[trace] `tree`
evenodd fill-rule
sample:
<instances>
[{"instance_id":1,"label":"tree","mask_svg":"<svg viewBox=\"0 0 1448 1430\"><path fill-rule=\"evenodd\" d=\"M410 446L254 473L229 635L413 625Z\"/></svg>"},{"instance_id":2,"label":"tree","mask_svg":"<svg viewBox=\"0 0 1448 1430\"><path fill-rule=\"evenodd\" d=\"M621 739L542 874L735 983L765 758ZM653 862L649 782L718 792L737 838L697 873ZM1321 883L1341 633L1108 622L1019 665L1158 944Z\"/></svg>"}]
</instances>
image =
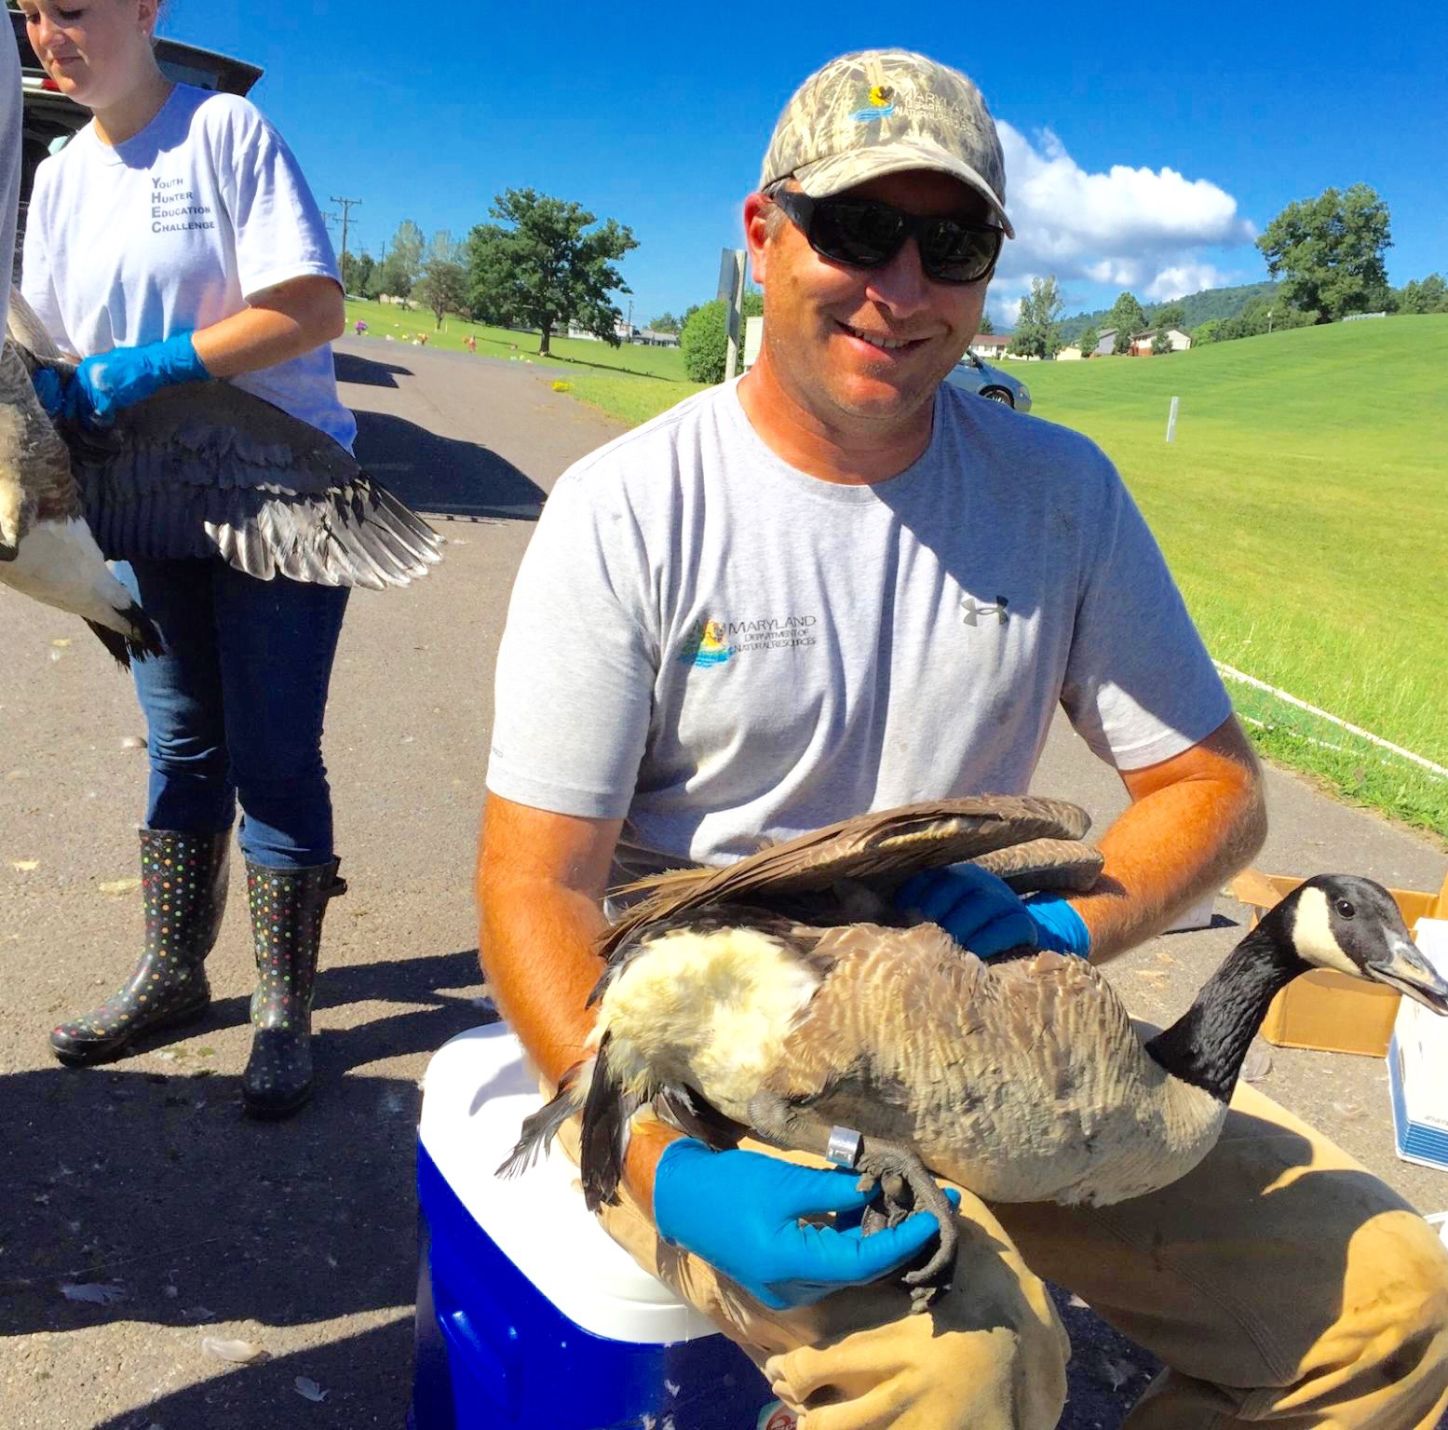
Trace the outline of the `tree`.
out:
<instances>
[{"instance_id":1,"label":"tree","mask_svg":"<svg viewBox=\"0 0 1448 1430\"><path fill-rule=\"evenodd\" d=\"M1083 357L1091 357L1100 341L1100 333L1094 324L1086 329L1079 337L1078 342Z\"/></svg>"},{"instance_id":2,"label":"tree","mask_svg":"<svg viewBox=\"0 0 1448 1430\"><path fill-rule=\"evenodd\" d=\"M422 264L422 276L416 287L416 295L435 315L437 327L441 328L444 315L449 311L461 311L468 298L468 275L461 246L453 242L450 232L440 231L435 235L430 249Z\"/></svg>"},{"instance_id":3,"label":"tree","mask_svg":"<svg viewBox=\"0 0 1448 1430\"><path fill-rule=\"evenodd\" d=\"M1371 187L1359 182L1342 192L1330 187L1315 199L1290 203L1272 222L1256 242L1273 277L1282 276L1281 295L1291 307L1315 314L1318 322L1332 321L1350 313L1372 311L1385 307L1389 291L1382 254L1391 244L1389 207Z\"/></svg>"},{"instance_id":4,"label":"tree","mask_svg":"<svg viewBox=\"0 0 1448 1430\"><path fill-rule=\"evenodd\" d=\"M1022 299L1019 315L1010 342L1010 349L1013 355L1042 358L1053 358L1062 346L1059 323L1064 305L1055 277L1032 278L1030 293Z\"/></svg>"},{"instance_id":5,"label":"tree","mask_svg":"<svg viewBox=\"0 0 1448 1430\"><path fill-rule=\"evenodd\" d=\"M711 384L723 381L727 367L727 303L717 300L691 308L682 329L680 344L687 373L692 380ZM744 319L763 314L762 296L759 289L746 289L740 303Z\"/></svg>"},{"instance_id":6,"label":"tree","mask_svg":"<svg viewBox=\"0 0 1448 1430\"><path fill-rule=\"evenodd\" d=\"M496 198L489 212L511 228L495 223L475 226L468 240L469 285L473 308L495 321L525 325L541 332L539 355L548 355L553 331L573 323L616 347L621 342L614 328L622 314L609 299L610 292L631 292L612 262L638 246L630 229L610 218L601 222L576 203L546 196L528 188L507 190Z\"/></svg>"},{"instance_id":7,"label":"tree","mask_svg":"<svg viewBox=\"0 0 1448 1430\"><path fill-rule=\"evenodd\" d=\"M649 327L656 332L678 334L681 330L681 321L670 312L666 312L650 321Z\"/></svg>"},{"instance_id":8,"label":"tree","mask_svg":"<svg viewBox=\"0 0 1448 1430\"><path fill-rule=\"evenodd\" d=\"M1173 301L1165 304L1154 313L1151 319L1151 325L1158 329L1166 329L1175 328L1181 331L1185 326L1185 306L1179 301Z\"/></svg>"},{"instance_id":9,"label":"tree","mask_svg":"<svg viewBox=\"0 0 1448 1430\"><path fill-rule=\"evenodd\" d=\"M1133 335L1142 331L1147 325L1145 312L1133 294L1127 291L1119 295L1108 316L1106 326L1115 328L1113 352L1119 355L1129 351Z\"/></svg>"},{"instance_id":10,"label":"tree","mask_svg":"<svg viewBox=\"0 0 1448 1430\"><path fill-rule=\"evenodd\" d=\"M1165 328L1158 328L1152 336L1151 349L1152 354L1157 356L1169 354L1173 352L1171 341Z\"/></svg>"},{"instance_id":11,"label":"tree","mask_svg":"<svg viewBox=\"0 0 1448 1430\"><path fill-rule=\"evenodd\" d=\"M374 259L365 252L360 254L349 252L341 258L340 273L345 293L372 296L369 292L375 270L377 266Z\"/></svg>"},{"instance_id":12,"label":"tree","mask_svg":"<svg viewBox=\"0 0 1448 1430\"><path fill-rule=\"evenodd\" d=\"M421 270L425 242L421 229L412 220L404 220L399 226L390 243L381 265L381 291L402 299L404 308Z\"/></svg>"},{"instance_id":13,"label":"tree","mask_svg":"<svg viewBox=\"0 0 1448 1430\"><path fill-rule=\"evenodd\" d=\"M995 331L991 320L988 313L983 310L978 329L978 334L987 335L992 335Z\"/></svg>"},{"instance_id":14,"label":"tree","mask_svg":"<svg viewBox=\"0 0 1448 1430\"><path fill-rule=\"evenodd\" d=\"M1404 314L1448 313L1448 285L1440 274L1434 273L1421 280L1410 280L1398 293L1397 311Z\"/></svg>"}]
</instances>

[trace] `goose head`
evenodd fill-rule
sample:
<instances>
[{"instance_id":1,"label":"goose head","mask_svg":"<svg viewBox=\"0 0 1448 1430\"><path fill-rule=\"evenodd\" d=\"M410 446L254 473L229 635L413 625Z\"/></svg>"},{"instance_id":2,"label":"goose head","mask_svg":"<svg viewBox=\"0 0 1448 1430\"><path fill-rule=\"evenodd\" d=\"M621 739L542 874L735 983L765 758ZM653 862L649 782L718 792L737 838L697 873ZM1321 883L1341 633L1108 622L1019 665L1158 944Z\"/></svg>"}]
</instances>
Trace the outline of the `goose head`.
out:
<instances>
[{"instance_id":1,"label":"goose head","mask_svg":"<svg viewBox=\"0 0 1448 1430\"><path fill-rule=\"evenodd\" d=\"M1308 965L1348 973L1390 986L1440 1014L1448 1014L1448 982L1438 973L1412 941L1395 901L1385 888L1366 878L1344 875L1320 875L1306 881L1262 920L1278 922L1272 933Z\"/></svg>"}]
</instances>

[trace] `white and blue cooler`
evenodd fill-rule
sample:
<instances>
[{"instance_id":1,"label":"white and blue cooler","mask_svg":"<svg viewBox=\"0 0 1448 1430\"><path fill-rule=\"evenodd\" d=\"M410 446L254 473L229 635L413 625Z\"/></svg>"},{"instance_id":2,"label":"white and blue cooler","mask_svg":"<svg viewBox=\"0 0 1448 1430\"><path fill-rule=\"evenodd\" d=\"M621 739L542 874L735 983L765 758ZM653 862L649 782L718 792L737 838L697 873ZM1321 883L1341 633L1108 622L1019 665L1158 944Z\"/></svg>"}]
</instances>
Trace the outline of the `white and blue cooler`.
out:
<instances>
[{"instance_id":1,"label":"white and blue cooler","mask_svg":"<svg viewBox=\"0 0 1448 1430\"><path fill-rule=\"evenodd\" d=\"M557 1148L519 1178L501 1179L494 1172L515 1145L523 1119L542 1103L535 1078L525 1066L518 1040L502 1023L454 1037L431 1059L425 1079L418 1149L419 1263L414 1390L409 1420L410 1430L647 1430L749 1430L779 1419L767 1383L744 1354L612 1241L585 1207L575 1165Z\"/></svg>"}]
</instances>

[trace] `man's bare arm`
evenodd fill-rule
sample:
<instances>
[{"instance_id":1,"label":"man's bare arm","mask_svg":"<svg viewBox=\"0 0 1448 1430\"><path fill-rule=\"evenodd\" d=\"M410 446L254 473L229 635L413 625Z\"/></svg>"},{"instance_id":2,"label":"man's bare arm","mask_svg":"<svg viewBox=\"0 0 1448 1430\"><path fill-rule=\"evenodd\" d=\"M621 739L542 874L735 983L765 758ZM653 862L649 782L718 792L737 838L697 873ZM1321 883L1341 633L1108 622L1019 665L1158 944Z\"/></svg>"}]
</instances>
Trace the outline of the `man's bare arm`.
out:
<instances>
[{"instance_id":1,"label":"man's bare arm","mask_svg":"<svg viewBox=\"0 0 1448 1430\"><path fill-rule=\"evenodd\" d=\"M529 807L489 794L485 807L477 871L481 961L494 1001L548 1080L555 1082L583 1055L593 1019L585 1004L604 967L593 946L605 923L601 902L622 821L580 818ZM674 1134L655 1124L645 1124L632 1139L626 1166L627 1182L646 1208L652 1205L653 1168Z\"/></svg>"},{"instance_id":2,"label":"man's bare arm","mask_svg":"<svg viewBox=\"0 0 1448 1430\"><path fill-rule=\"evenodd\" d=\"M1093 957L1110 956L1162 930L1176 912L1216 887L1225 878L1245 866L1261 846L1267 830L1260 766L1235 717L1230 718L1198 744L1165 762L1121 774L1132 802L1099 840L1106 862L1097 892L1071 899L1091 932Z\"/></svg>"}]
</instances>

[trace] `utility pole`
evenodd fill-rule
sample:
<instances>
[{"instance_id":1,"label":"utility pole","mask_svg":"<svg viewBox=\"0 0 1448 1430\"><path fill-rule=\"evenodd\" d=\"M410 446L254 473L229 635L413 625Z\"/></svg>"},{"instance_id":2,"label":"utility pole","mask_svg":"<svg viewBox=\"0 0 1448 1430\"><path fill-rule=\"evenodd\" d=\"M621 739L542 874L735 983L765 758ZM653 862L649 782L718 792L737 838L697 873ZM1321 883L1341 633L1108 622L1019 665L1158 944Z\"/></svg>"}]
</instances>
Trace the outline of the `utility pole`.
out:
<instances>
[{"instance_id":1,"label":"utility pole","mask_svg":"<svg viewBox=\"0 0 1448 1430\"><path fill-rule=\"evenodd\" d=\"M339 268L343 281L344 291L346 286L345 267L345 259L348 251L347 242L351 207L359 205L362 201L358 199L331 196L330 201L339 204L342 208L342 229L341 252L339 260Z\"/></svg>"}]
</instances>

